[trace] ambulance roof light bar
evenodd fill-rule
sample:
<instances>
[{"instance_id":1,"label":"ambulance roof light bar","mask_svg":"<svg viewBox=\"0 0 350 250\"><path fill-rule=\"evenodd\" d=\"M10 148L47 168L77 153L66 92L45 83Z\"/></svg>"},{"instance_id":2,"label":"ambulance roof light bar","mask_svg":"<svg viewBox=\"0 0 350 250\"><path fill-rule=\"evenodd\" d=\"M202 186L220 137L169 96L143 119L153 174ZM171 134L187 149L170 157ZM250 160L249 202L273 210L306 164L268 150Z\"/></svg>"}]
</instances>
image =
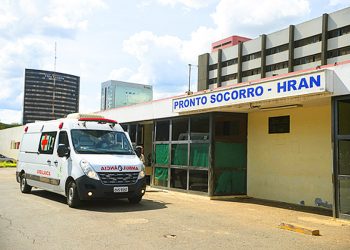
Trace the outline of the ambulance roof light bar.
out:
<instances>
[{"instance_id":1,"label":"ambulance roof light bar","mask_svg":"<svg viewBox=\"0 0 350 250\"><path fill-rule=\"evenodd\" d=\"M118 122L114 120L105 118L89 117L83 117L85 118L80 118L77 120L85 122L91 122L106 123L117 124Z\"/></svg>"}]
</instances>

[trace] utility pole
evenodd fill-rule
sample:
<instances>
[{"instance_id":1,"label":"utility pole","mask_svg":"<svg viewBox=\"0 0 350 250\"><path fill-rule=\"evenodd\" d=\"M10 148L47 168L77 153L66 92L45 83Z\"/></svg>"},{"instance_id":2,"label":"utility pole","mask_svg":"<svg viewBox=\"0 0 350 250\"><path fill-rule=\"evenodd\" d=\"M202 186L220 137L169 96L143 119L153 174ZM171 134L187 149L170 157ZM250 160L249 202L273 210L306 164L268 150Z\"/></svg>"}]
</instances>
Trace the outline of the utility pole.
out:
<instances>
[{"instance_id":1,"label":"utility pole","mask_svg":"<svg viewBox=\"0 0 350 250\"><path fill-rule=\"evenodd\" d=\"M187 94L189 95L193 93L193 91L192 93L190 89L191 87L191 67L195 66L193 67L198 67L198 65L188 64L189 68L189 76L188 85L188 89Z\"/></svg>"}]
</instances>

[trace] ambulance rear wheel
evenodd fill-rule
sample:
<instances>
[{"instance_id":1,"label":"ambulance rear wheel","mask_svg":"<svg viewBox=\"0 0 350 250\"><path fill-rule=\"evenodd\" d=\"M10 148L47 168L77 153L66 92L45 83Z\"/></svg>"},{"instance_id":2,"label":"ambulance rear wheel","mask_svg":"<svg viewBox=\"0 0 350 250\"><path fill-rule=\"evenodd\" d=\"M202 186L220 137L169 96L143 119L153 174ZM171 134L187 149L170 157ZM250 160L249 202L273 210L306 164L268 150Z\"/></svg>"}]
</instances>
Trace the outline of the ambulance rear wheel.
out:
<instances>
[{"instance_id":1,"label":"ambulance rear wheel","mask_svg":"<svg viewBox=\"0 0 350 250\"><path fill-rule=\"evenodd\" d=\"M67 203L69 207L74 208L78 207L80 204L80 199L77 190L76 183L73 181L69 183L67 190Z\"/></svg>"},{"instance_id":2,"label":"ambulance rear wheel","mask_svg":"<svg viewBox=\"0 0 350 250\"><path fill-rule=\"evenodd\" d=\"M28 185L26 180L25 173L23 173L20 178L20 189L22 193L30 193L32 188L32 186Z\"/></svg>"}]
</instances>

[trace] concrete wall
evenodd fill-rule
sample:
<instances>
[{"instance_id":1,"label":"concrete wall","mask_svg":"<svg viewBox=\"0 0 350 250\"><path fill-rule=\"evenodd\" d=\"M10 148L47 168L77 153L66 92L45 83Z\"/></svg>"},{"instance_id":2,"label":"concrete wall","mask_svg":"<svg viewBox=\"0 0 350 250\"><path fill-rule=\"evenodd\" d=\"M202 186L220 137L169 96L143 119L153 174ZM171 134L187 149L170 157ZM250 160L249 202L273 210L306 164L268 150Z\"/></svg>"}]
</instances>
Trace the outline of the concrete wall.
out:
<instances>
[{"instance_id":1,"label":"concrete wall","mask_svg":"<svg viewBox=\"0 0 350 250\"><path fill-rule=\"evenodd\" d=\"M24 126L21 126L17 127L7 129L1 130L0 131L0 154L13 158L17 160L18 158L19 149L14 149L13 146L13 142L21 142L22 136L24 132Z\"/></svg>"},{"instance_id":2,"label":"concrete wall","mask_svg":"<svg viewBox=\"0 0 350 250\"><path fill-rule=\"evenodd\" d=\"M331 134L331 102L329 98L329 103L319 106L260 112L248 113L248 195L253 197L292 203L298 204L303 202L308 206L315 206L315 198L320 198L324 202L332 203L332 157ZM268 134L268 118L272 116L281 116L283 115L290 115L290 133L282 134Z\"/></svg>"}]
</instances>

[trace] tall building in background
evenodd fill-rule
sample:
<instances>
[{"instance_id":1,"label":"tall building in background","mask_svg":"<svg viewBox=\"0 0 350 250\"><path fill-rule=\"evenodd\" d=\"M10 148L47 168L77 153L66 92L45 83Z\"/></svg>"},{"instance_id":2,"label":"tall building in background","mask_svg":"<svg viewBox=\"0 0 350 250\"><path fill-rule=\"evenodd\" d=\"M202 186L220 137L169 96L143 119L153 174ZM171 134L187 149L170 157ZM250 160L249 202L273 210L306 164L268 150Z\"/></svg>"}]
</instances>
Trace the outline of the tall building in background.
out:
<instances>
[{"instance_id":1,"label":"tall building in background","mask_svg":"<svg viewBox=\"0 0 350 250\"><path fill-rule=\"evenodd\" d=\"M151 85L147 85L118 81L112 80L101 83L101 110L104 110L118 107L131 105L134 104L141 103L153 100L153 89Z\"/></svg>"},{"instance_id":2,"label":"tall building in background","mask_svg":"<svg viewBox=\"0 0 350 250\"><path fill-rule=\"evenodd\" d=\"M234 36L221 40L212 44L212 51L198 56L198 91L258 80L264 78L275 76L325 65L338 63L343 61L350 60L350 7L328 14L324 14L317 18L299 24L293 25L281 30L268 34L263 34L254 39L242 37Z\"/></svg>"},{"instance_id":3,"label":"tall building in background","mask_svg":"<svg viewBox=\"0 0 350 250\"><path fill-rule=\"evenodd\" d=\"M78 112L79 108L79 97L80 77L68 74L50 71L30 69L25 69L24 101L23 108L23 124L25 124L39 120L49 120L62 118L71 113Z\"/></svg>"}]
</instances>

